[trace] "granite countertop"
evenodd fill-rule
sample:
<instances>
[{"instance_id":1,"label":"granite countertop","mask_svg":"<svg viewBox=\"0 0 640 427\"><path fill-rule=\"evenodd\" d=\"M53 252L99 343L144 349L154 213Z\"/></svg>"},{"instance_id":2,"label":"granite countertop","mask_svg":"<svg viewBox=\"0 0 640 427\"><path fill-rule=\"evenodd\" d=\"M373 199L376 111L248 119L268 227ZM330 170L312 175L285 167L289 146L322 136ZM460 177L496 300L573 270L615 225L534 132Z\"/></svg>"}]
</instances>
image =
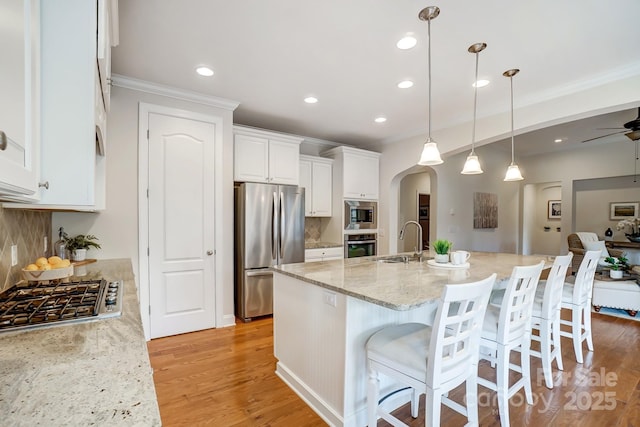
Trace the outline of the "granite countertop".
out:
<instances>
[{"instance_id":1,"label":"granite countertop","mask_svg":"<svg viewBox=\"0 0 640 427\"><path fill-rule=\"evenodd\" d=\"M343 243L327 242L306 242L305 245L305 249L320 249L325 248L344 247Z\"/></svg>"},{"instance_id":2,"label":"granite countertop","mask_svg":"<svg viewBox=\"0 0 640 427\"><path fill-rule=\"evenodd\" d=\"M108 280L124 280L123 313L121 317L28 330L0 333L0 419L0 424L8 426L81 426L98 425L139 426L160 426L161 422L145 338L143 332L131 263L129 259L102 260L76 269L76 274L86 273L85 279L102 277Z\"/></svg>"},{"instance_id":3,"label":"granite countertop","mask_svg":"<svg viewBox=\"0 0 640 427\"><path fill-rule=\"evenodd\" d=\"M543 255L532 255L528 256L502 253L472 252L468 268L443 268L430 266L427 260L404 263L387 263L377 260L384 257L368 257L352 258L315 263L304 263L288 264L272 267L274 271L353 297L396 310L408 310L436 300L440 297L444 285L450 283L464 283L483 279L497 272L497 281L508 280L515 265L532 265L544 260L546 268L551 266L554 258Z\"/></svg>"}]
</instances>

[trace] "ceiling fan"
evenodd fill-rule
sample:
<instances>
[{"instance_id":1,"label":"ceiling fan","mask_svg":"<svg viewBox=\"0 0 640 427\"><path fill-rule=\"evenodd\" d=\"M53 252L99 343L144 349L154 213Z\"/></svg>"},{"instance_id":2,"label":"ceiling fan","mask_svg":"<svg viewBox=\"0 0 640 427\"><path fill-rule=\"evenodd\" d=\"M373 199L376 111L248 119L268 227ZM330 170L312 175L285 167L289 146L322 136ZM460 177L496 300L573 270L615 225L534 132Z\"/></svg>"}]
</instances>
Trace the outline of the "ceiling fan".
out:
<instances>
[{"instance_id":1,"label":"ceiling fan","mask_svg":"<svg viewBox=\"0 0 640 427\"><path fill-rule=\"evenodd\" d=\"M624 124L622 128L599 128L602 129L616 129L616 132L611 133L582 141L583 143L613 135L623 133L632 141L636 141L640 140L640 106L638 109L638 117Z\"/></svg>"}]
</instances>

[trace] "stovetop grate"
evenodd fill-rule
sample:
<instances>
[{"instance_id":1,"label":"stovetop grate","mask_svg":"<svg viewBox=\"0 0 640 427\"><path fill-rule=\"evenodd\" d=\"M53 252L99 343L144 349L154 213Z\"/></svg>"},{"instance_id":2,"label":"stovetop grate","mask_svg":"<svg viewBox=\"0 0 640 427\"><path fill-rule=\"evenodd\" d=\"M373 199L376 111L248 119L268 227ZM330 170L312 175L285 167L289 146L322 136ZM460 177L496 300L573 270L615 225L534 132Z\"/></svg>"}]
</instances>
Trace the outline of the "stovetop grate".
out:
<instances>
[{"instance_id":1,"label":"stovetop grate","mask_svg":"<svg viewBox=\"0 0 640 427\"><path fill-rule=\"evenodd\" d=\"M97 316L102 302L107 282L103 279L95 280L68 282L57 281L47 282L31 282L26 286L14 286L0 294L0 330L51 323L66 320L72 320Z\"/></svg>"}]
</instances>

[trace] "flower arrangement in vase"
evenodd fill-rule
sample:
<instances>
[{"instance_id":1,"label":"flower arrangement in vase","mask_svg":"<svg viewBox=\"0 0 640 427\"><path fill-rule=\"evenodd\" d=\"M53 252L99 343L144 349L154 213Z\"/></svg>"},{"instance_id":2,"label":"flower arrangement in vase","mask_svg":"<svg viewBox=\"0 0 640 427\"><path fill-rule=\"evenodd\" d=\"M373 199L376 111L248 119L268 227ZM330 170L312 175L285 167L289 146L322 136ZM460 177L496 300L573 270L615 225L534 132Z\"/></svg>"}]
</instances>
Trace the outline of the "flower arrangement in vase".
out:
<instances>
[{"instance_id":1,"label":"flower arrangement in vase","mask_svg":"<svg viewBox=\"0 0 640 427\"><path fill-rule=\"evenodd\" d=\"M453 243L445 239L439 239L434 241L432 245L433 248L436 253L434 260L439 263L445 263L449 262L449 251Z\"/></svg>"},{"instance_id":2,"label":"flower arrangement in vase","mask_svg":"<svg viewBox=\"0 0 640 427\"><path fill-rule=\"evenodd\" d=\"M640 222L640 218L630 218L619 221L616 227L617 231L623 230L627 239L633 242L640 242L640 227L639 229ZM631 231L627 234L627 230Z\"/></svg>"}]
</instances>

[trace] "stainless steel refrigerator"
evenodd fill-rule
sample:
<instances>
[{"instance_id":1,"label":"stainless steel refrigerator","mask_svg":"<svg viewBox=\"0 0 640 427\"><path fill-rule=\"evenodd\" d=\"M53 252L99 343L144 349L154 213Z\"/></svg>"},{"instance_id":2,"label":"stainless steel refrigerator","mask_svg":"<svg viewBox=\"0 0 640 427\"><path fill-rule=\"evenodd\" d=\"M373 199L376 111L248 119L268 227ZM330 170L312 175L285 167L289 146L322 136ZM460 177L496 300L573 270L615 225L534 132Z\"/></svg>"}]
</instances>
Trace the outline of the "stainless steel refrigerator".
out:
<instances>
[{"instance_id":1,"label":"stainless steel refrigerator","mask_svg":"<svg viewBox=\"0 0 640 427\"><path fill-rule=\"evenodd\" d=\"M242 183L235 186L235 293L236 315L246 322L254 317L273 314L273 284L271 266L290 263L304 262L305 255L304 228L305 211L304 188L295 186L252 183Z\"/></svg>"}]
</instances>

